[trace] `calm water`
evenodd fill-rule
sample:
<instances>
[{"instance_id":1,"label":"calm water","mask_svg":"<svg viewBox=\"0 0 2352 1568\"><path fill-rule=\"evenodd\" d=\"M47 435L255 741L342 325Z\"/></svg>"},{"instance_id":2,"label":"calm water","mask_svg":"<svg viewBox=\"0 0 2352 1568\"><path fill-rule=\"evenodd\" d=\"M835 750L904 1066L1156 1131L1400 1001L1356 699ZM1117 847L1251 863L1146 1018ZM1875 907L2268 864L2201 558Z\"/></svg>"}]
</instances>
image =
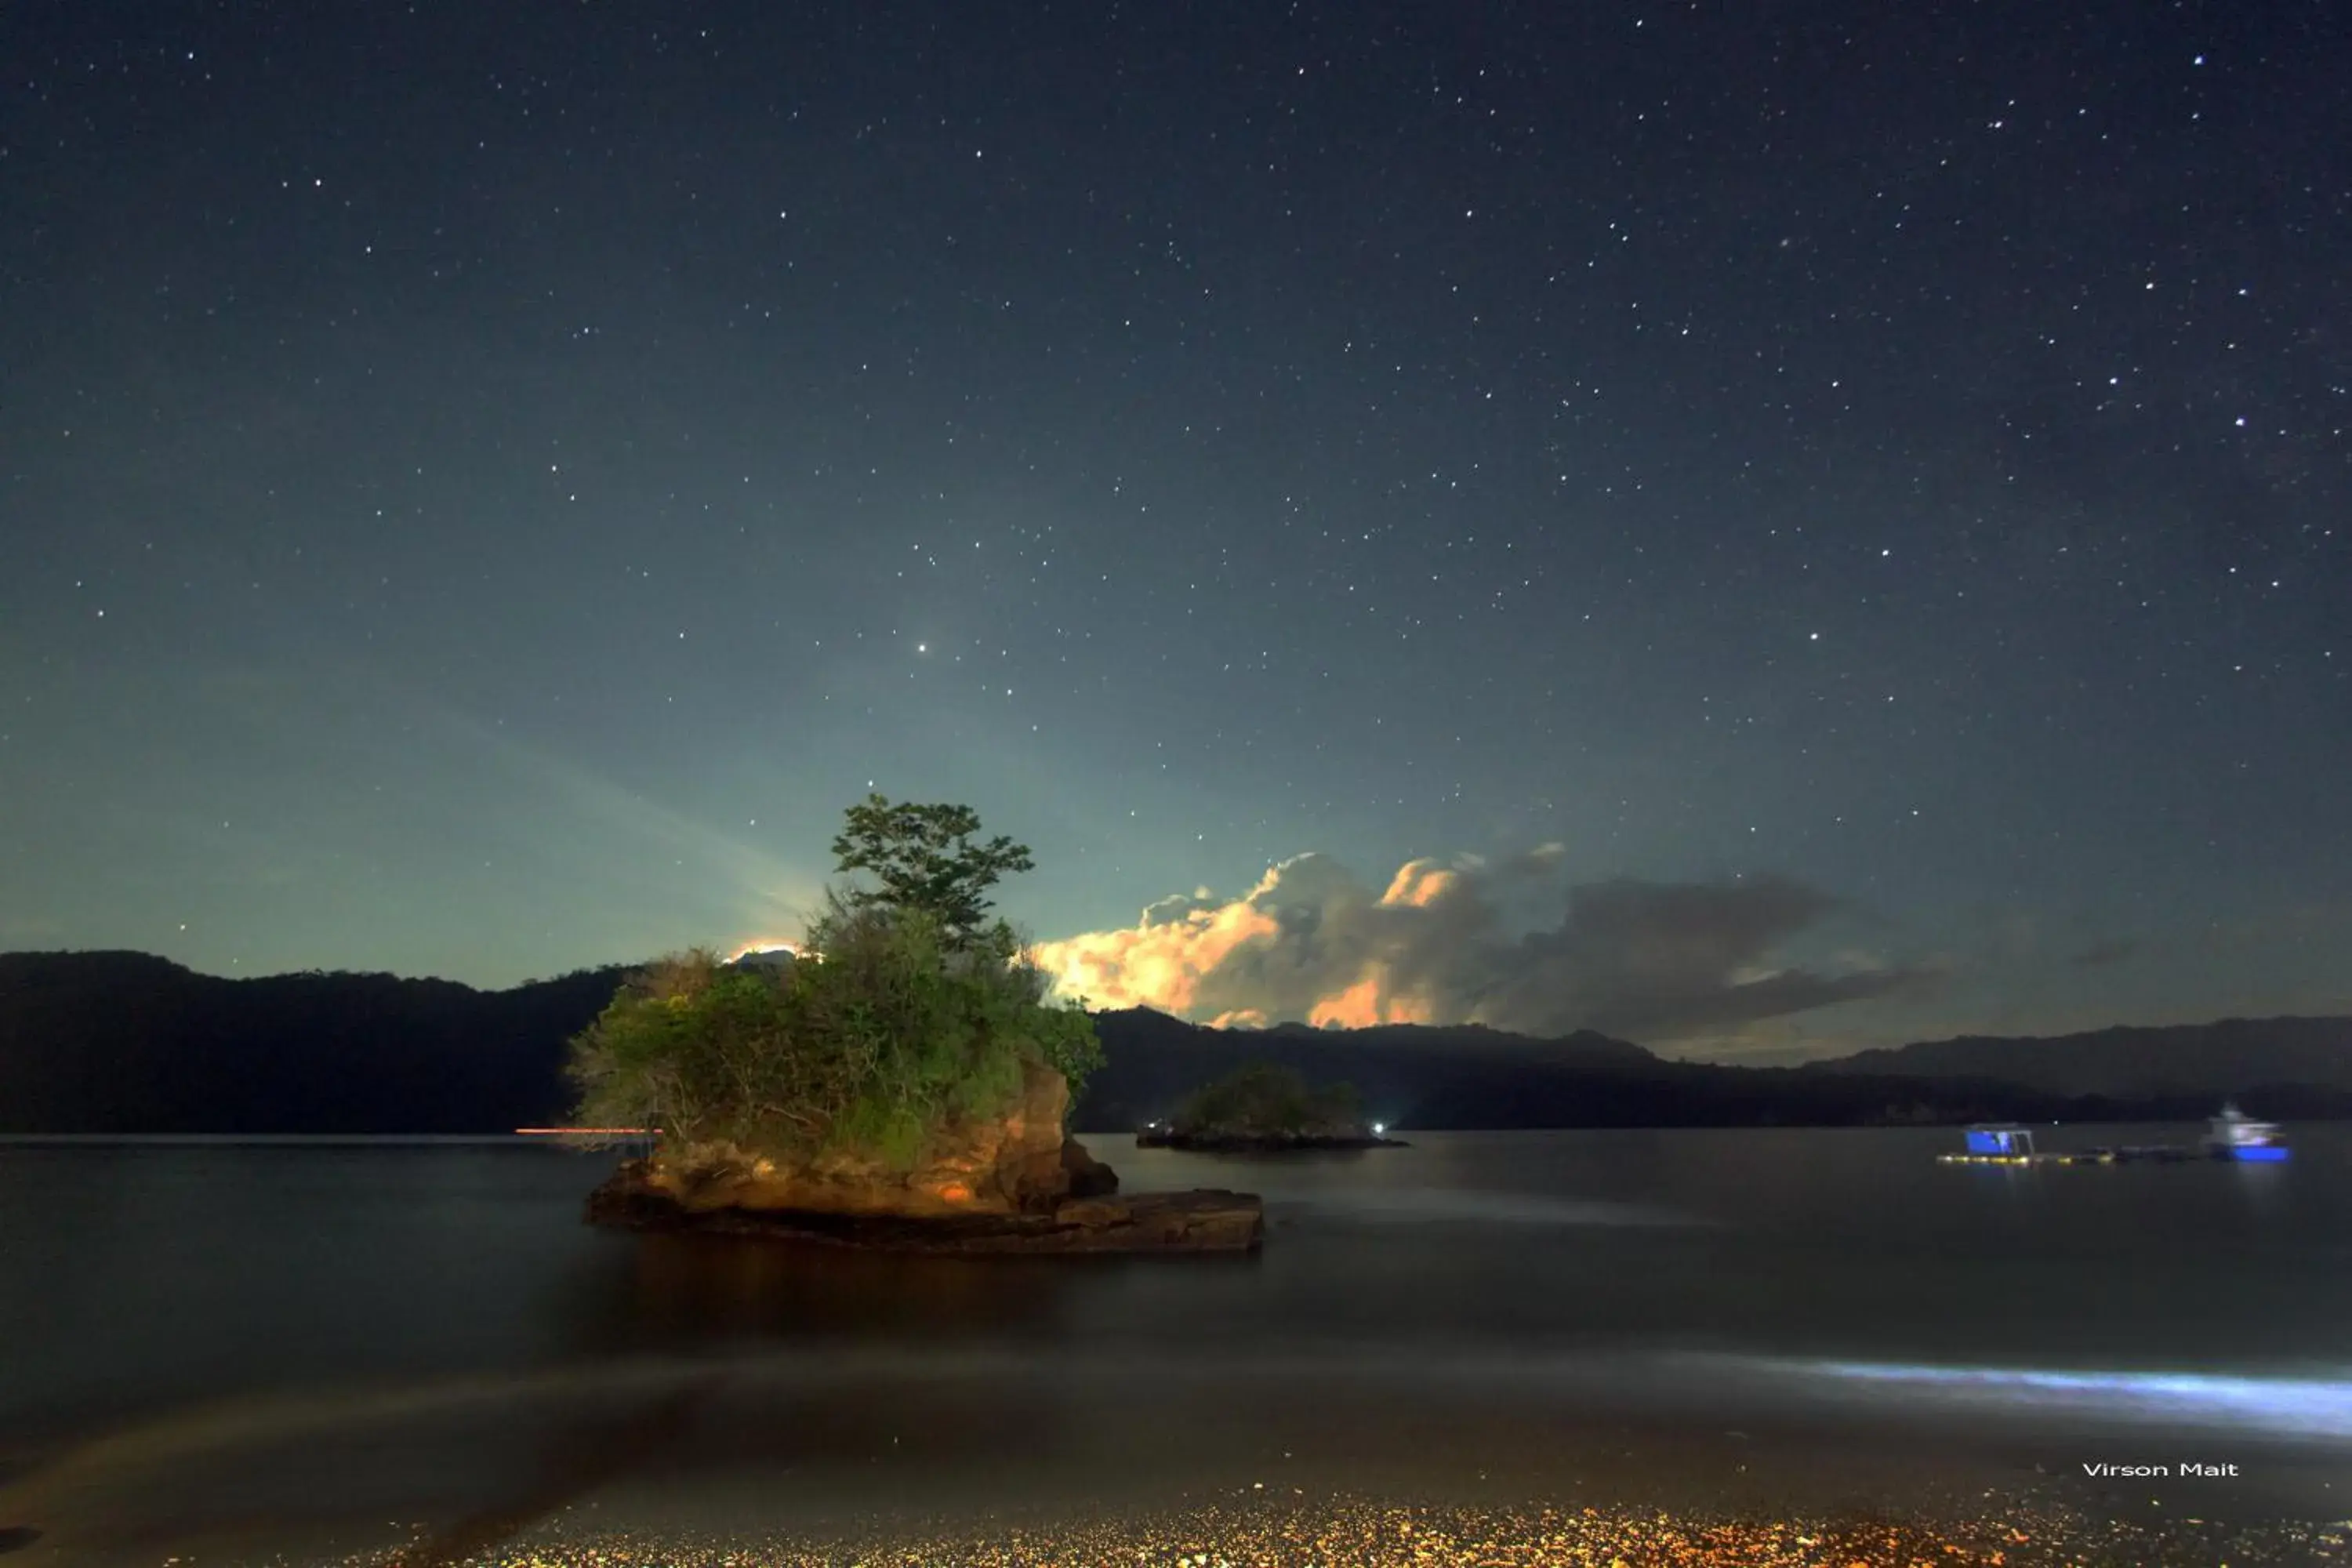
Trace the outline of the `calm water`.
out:
<instances>
[{"instance_id":1,"label":"calm water","mask_svg":"<svg viewBox=\"0 0 2352 1568\"><path fill-rule=\"evenodd\" d=\"M528 1144L0 1146L0 1521L47 1531L21 1559L156 1561L161 1547L364 1546L396 1522L595 1507L638 1518L693 1510L786 1522L858 1510L1180 1492L1265 1478L1454 1491L1633 1488L1692 1496L1764 1487L1877 1496L2007 1474L2064 1476L2086 1460L2216 1459L2246 1473L2196 1495L2198 1507L2352 1511L2352 1128L2309 1127L2291 1165L2004 1170L1937 1166L1949 1130L1419 1134L1411 1149L1282 1162L1223 1160L1087 1139L1131 1189L1225 1184L1266 1195L1270 1237L1256 1260L929 1260L799 1252L749 1242L602 1235L576 1216L610 1160ZM2096 1130L2077 1142L2186 1140L2193 1129Z\"/></svg>"}]
</instances>

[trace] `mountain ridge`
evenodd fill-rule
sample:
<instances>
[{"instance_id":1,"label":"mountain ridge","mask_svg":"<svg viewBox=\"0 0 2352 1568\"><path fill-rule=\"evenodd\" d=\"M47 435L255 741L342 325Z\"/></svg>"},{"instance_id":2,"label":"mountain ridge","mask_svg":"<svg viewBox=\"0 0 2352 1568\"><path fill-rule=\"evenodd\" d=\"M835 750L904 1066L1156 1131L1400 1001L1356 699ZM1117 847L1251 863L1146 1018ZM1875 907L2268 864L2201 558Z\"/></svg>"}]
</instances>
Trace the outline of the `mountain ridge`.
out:
<instances>
[{"instance_id":1,"label":"mountain ridge","mask_svg":"<svg viewBox=\"0 0 2352 1568\"><path fill-rule=\"evenodd\" d=\"M2223 1049L2239 1052L2267 1077L2352 1088L2352 1017L2284 1015L2263 1018L2233 1016L2194 1025L2143 1026L2118 1025L2059 1036L2015 1037L1969 1035L1862 1050L1850 1056L1801 1065L1804 1071L1891 1071L1925 1078L1991 1073L2012 1081L2057 1092L2171 1093L2196 1083L2204 1068L2194 1058Z\"/></svg>"},{"instance_id":2,"label":"mountain ridge","mask_svg":"<svg viewBox=\"0 0 2352 1568\"><path fill-rule=\"evenodd\" d=\"M1669 1126L2200 1117L2229 1095L2275 1119L2352 1115L2352 1018L2225 1019L2200 1026L2118 1026L2060 1037L1955 1037L1786 1068L1681 1062L1591 1030L1543 1039L1473 1025L1214 1028L1140 1006L1094 1013L1106 1059L1073 1112L1080 1131L1121 1131L1168 1113L1191 1090L1252 1060L1273 1059L1318 1081L1353 1081L1374 1119L1413 1127ZM599 1014L634 965L611 964L494 991L444 980L346 972L241 977L205 975L155 954L121 951L0 953L0 1132L497 1132L566 1120L570 1096L561 1072L568 1039Z\"/></svg>"}]
</instances>

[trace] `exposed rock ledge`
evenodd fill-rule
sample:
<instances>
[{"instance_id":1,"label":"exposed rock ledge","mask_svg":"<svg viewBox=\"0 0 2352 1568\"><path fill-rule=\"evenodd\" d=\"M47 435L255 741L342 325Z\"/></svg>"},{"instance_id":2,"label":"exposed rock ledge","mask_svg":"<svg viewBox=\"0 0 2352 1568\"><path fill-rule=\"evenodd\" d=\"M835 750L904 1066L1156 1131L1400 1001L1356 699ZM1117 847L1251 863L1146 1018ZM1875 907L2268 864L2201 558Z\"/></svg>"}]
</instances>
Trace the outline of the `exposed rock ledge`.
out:
<instances>
[{"instance_id":1,"label":"exposed rock ledge","mask_svg":"<svg viewBox=\"0 0 2352 1568\"><path fill-rule=\"evenodd\" d=\"M590 1224L631 1229L751 1236L851 1247L933 1253L1095 1254L1125 1253L1247 1253L1260 1247L1264 1228L1261 1201L1256 1195L1215 1190L1165 1194L1072 1197L1043 1210L921 1215L725 1205L705 1206L682 1201L651 1160L627 1161L586 1200L586 1218Z\"/></svg>"}]
</instances>

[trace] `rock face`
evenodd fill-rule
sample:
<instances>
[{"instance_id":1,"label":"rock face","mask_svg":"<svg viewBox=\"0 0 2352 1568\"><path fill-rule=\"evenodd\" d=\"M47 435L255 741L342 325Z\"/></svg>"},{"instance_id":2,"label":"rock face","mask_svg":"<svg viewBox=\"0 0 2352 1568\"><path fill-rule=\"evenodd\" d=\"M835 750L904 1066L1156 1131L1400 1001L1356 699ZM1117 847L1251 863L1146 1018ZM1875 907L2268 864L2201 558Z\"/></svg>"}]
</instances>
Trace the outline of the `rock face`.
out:
<instances>
[{"instance_id":1,"label":"rock face","mask_svg":"<svg viewBox=\"0 0 2352 1568\"><path fill-rule=\"evenodd\" d=\"M645 1162L639 1183L691 1215L723 1210L927 1218L1048 1213L1070 1194L1097 1195L1116 1190L1117 1176L1063 1132L1069 1091L1061 1074L1034 1064L1026 1069L1021 1094L1006 1115L950 1126L914 1171L895 1171L880 1159L835 1153L793 1166L722 1143L696 1145Z\"/></svg>"},{"instance_id":2,"label":"rock face","mask_svg":"<svg viewBox=\"0 0 2352 1568\"><path fill-rule=\"evenodd\" d=\"M1118 1174L1062 1131L1069 1095L1062 1075L1033 1065L1013 1106L1001 1117L948 1127L913 1171L898 1172L880 1160L837 1153L791 1165L722 1143L696 1145L627 1163L588 1197L586 1217L593 1224L636 1229L703 1231L900 1250L950 1252L1244 1252L1256 1249L1263 1237L1262 1205L1256 1196L1213 1191L1118 1198Z\"/></svg>"},{"instance_id":3,"label":"rock face","mask_svg":"<svg viewBox=\"0 0 2352 1568\"><path fill-rule=\"evenodd\" d=\"M701 1232L865 1248L931 1253L1091 1254L1130 1253L1240 1254L1256 1251L1264 1237L1262 1203L1255 1195L1222 1191L1069 1198L1045 1209L926 1214L731 1206L688 1207L658 1177L655 1161L627 1162L587 1199L586 1216L591 1224L638 1230Z\"/></svg>"},{"instance_id":4,"label":"rock face","mask_svg":"<svg viewBox=\"0 0 2352 1568\"><path fill-rule=\"evenodd\" d=\"M1107 1196L1118 1191L1118 1179L1113 1168L1097 1159L1075 1138L1067 1138L1062 1145L1062 1163L1068 1179L1067 1195L1075 1200Z\"/></svg>"}]
</instances>

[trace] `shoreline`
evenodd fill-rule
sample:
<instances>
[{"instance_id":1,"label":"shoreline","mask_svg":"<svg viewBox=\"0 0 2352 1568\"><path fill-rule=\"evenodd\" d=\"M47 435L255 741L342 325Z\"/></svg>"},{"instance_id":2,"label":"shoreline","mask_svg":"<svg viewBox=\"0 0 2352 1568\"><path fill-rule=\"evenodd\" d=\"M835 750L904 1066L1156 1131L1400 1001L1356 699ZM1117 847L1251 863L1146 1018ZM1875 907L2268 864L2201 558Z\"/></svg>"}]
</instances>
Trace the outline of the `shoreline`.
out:
<instances>
[{"instance_id":1,"label":"shoreline","mask_svg":"<svg viewBox=\"0 0 2352 1568\"><path fill-rule=\"evenodd\" d=\"M910 1375L846 1358L640 1363L623 1371L418 1389L388 1384L368 1398L240 1403L91 1433L0 1489L0 1522L44 1531L17 1562L133 1563L158 1538L205 1561L604 1568L805 1568L814 1564L1171 1564L1180 1552L1229 1563L1597 1564L1829 1568L1901 1563L2191 1565L2352 1563L2343 1548L2342 1446L2226 1445L2249 1479L2220 1483L2088 1480L2078 1460L2212 1447L2183 1434L2102 1439L1825 1418L1754 1420L1755 1412L1599 1412L1584 1402L1498 1400L1473 1386L1434 1399L1371 1389L1344 1373L1241 1401L1174 1368L1145 1385L1084 1373L1042 1404L1006 1396L1036 1387L1018 1353L995 1363Z\"/></svg>"},{"instance_id":2,"label":"shoreline","mask_svg":"<svg viewBox=\"0 0 2352 1568\"><path fill-rule=\"evenodd\" d=\"M675 1531L645 1533L561 1528L534 1532L466 1560L478 1568L1094 1568L1114 1563L1238 1565L1348 1563L1356 1568L1568 1568L1609 1563L1636 1568L2198 1568L2319 1563L2342 1560L2344 1535L2321 1524L2236 1527L2197 1522L2168 1532L2097 1521L2040 1499L2004 1507L1955 1508L1915 1518L1857 1510L1843 1514L1685 1512L1555 1502L1489 1507L1387 1501L1345 1494L1313 1499L1246 1491L1204 1499L1189 1507L1140 1513L1009 1514L976 1526L941 1521L797 1537ZM430 1538L358 1563L367 1568L398 1568L442 1559Z\"/></svg>"}]
</instances>

